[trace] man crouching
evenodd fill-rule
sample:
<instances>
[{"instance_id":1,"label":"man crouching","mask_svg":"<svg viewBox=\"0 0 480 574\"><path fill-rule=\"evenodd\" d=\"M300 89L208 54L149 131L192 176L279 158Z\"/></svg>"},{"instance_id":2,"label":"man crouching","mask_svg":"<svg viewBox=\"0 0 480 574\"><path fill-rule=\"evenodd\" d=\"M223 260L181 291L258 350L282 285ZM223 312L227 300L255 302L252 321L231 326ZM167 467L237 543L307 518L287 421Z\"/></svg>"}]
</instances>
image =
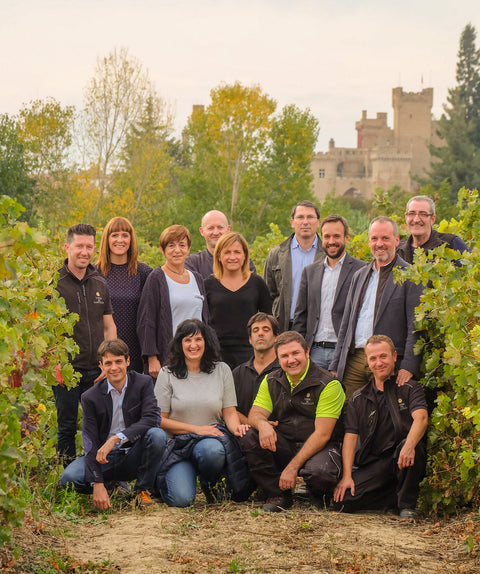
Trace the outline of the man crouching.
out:
<instances>
[{"instance_id":1,"label":"man crouching","mask_svg":"<svg viewBox=\"0 0 480 574\"><path fill-rule=\"evenodd\" d=\"M350 512L396 506L402 519L415 519L417 515L415 509L419 492L419 485L425 473L426 461L426 450L423 438L427 428L428 418L426 401L422 386L412 379L400 386L396 382L395 364L397 356L392 340L384 335L373 335L366 341L365 352L368 364L373 376L368 384L353 394L348 404L345 422L345 434L342 453L343 465L343 475L334 492L335 508Z\"/></svg>"},{"instance_id":2,"label":"man crouching","mask_svg":"<svg viewBox=\"0 0 480 574\"><path fill-rule=\"evenodd\" d=\"M312 495L318 495L337 484L340 470L333 460L338 457L338 442L335 442L333 434L345 400L345 394L339 381L333 378L329 372L310 361L308 347L303 337L298 332L286 331L277 338L275 346L280 368L266 375L262 382L248 417L248 422L252 427L240 441L252 476L267 495L267 501L263 508L270 512L279 512L293 506L292 490L295 486L297 475L303 477ZM333 450L337 456L331 457Z\"/></svg>"},{"instance_id":3,"label":"man crouching","mask_svg":"<svg viewBox=\"0 0 480 574\"><path fill-rule=\"evenodd\" d=\"M160 413L154 393L153 378L126 369L130 363L128 346L120 339L104 340L98 350L100 365L106 378L103 379L83 394L81 400L83 411L82 434L85 455L72 462L64 471L59 481L62 487L72 486L79 492L86 494L93 493L93 503L96 508L104 510L111 506L105 482L128 481L136 479L135 492L139 497L140 504L147 506L152 503L150 495L153 489L159 465L167 440L166 433L158 427L160 422Z\"/></svg>"}]
</instances>

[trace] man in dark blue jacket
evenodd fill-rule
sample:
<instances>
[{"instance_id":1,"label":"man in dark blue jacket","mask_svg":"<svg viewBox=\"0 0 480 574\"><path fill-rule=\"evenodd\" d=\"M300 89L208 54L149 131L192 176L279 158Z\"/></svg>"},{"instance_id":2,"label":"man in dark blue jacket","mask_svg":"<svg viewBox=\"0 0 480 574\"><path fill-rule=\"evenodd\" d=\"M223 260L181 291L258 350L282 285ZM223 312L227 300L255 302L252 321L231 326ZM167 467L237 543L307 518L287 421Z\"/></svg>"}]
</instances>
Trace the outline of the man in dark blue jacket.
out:
<instances>
[{"instance_id":1,"label":"man in dark blue jacket","mask_svg":"<svg viewBox=\"0 0 480 574\"><path fill-rule=\"evenodd\" d=\"M110 498L104 483L114 481L127 481L136 479L135 491L139 496L141 504L148 505L152 502L149 495L153 490L162 455L167 441L166 433L159 428L160 417L151 377L131 371L127 374L127 368L129 364L129 353L127 345L119 339L102 341L98 351L102 369L106 377L82 395L83 420L82 431L85 455L72 462L65 470L59 480L62 487L70 485L81 493L93 493L94 506L103 510L110 507Z\"/></svg>"}]
</instances>

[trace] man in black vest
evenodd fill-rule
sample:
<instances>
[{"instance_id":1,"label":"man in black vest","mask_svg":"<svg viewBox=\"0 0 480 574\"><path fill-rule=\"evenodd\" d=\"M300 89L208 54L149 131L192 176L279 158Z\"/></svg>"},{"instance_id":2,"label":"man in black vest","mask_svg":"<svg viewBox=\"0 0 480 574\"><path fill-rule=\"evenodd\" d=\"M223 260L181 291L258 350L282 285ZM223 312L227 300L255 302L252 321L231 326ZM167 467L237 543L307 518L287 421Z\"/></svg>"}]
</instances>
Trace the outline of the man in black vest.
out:
<instances>
[{"instance_id":1,"label":"man in black vest","mask_svg":"<svg viewBox=\"0 0 480 574\"><path fill-rule=\"evenodd\" d=\"M334 430L345 400L345 394L341 385L329 372L310 361L308 348L303 337L298 332L288 331L278 336L275 346L280 368L267 375L262 382L247 421L252 427L240 441L252 476L267 495L267 501L263 508L269 512L279 512L293 506L292 490L295 486L297 475L303 477L310 491L314 495L334 487L338 479L338 469L332 459L332 450L338 455L338 444L335 440ZM277 421L276 426L270 421Z\"/></svg>"},{"instance_id":2,"label":"man in black vest","mask_svg":"<svg viewBox=\"0 0 480 574\"><path fill-rule=\"evenodd\" d=\"M411 234L408 238L402 240L397 248L397 252L403 260L409 263L413 263L414 250L420 246L425 252L445 244L451 249L456 250L460 252L469 251L468 247L457 235L446 233L440 233L432 228L436 218L434 201L427 196L415 196L408 201L406 207L405 220Z\"/></svg>"},{"instance_id":3,"label":"man in black vest","mask_svg":"<svg viewBox=\"0 0 480 574\"><path fill-rule=\"evenodd\" d=\"M426 459L425 443L422 439L426 431L428 421L427 406L422 386L412 379L401 386L397 385L395 372L396 352L392 340L384 335L374 335L367 340L365 351L369 367L374 375L367 385L354 393L348 404L345 422L345 434L342 451L343 475L334 492L334 499L337 508L350 512L357 510L372 509L393 504L398 508L401 519L416 519L415 508L419 491L419 485L425 473Z\"/></svg>"}]
</instances>

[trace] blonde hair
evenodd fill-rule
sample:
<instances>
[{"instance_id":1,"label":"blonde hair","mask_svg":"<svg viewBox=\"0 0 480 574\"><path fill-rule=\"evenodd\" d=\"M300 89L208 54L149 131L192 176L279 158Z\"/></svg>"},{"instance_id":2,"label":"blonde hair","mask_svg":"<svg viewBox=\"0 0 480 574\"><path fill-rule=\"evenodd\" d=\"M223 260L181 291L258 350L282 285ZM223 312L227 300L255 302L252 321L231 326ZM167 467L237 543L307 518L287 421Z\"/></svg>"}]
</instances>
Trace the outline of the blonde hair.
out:
<instances>
[{"instance_id":1,"label":"blonde hair","mask_svg":"<svg viewBox=\"0 0 480 574\"><path fill-rule=\"evenodd\" d=\"M111 219L106 225L103 231L100 244L99 255L96 265L104 276L107 276L111 268L111 257L109 243L109 237L112 233L120 231L128 232L130 235L130 245L127 254L127 261L128 265L127 270L129 275L134 275L137 273L138 257L138 244L136 234L132 224L127 218L117 216Z\"/></svg>"},{"instance_id":2,"label":"blonde hair","mask_svg":"<svg viewBox=\"0 0 480 574\"><path fill-rule=\"evenodd\" d=\"M224 271L223 266L220 260L223 252L226 248L230 247L233 243L238 242L241 244L245 256L243 264L241 268L242 278L247 278L249 267L249 250L248 245L244 237L239 233L231 231L224 234L220 237L216 245L213 258L213 270L215 278L219 280L223 277Z\"/></svg>"}]
</instances>

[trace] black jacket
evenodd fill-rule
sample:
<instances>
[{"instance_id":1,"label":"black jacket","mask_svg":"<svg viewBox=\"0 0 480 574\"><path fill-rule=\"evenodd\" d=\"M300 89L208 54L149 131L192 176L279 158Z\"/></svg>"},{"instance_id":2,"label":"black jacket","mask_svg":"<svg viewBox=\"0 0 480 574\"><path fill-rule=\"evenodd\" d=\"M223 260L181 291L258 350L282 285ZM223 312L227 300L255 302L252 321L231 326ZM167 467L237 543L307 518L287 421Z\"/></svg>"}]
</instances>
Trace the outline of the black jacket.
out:
<instances>
[{"instance_id":1,"label":"black jacket","mask_svg":"<svg viewBox=\"0 0 480 574\"><path fill-rule=\"evenodd\" d=\"M79 319L74 327L73 338L79 348L79 352L71 361L74 368L84 370L95 369L98 365L97 351L100 344L104 339L104 327L103 316L113 314L108 288L104 278L92 264L88 265L84 278L80 280L70 271L66 259L64 265L59 271L59 276L56 288L60 295L64 298L68 311L79 315Z\"/></svg>"},{"instance_id":2,"label":"black jacket","mask_svg":"<svg viewBox=\"0 0 480 574\"><path fill-rule=\"evenodd\" d=\"M278 369L267 375L267 381L273 408L270 419L278 421L278 429L281 434L299 443L305 442L315 429L316 408L320 395L329 382L336 379L329 372L310 361L309 369L304 379L291 391L291 386L283 369ZM338 423L331 438L338 438L336 431Z\"/></svg>"},{"instance_id":3,"label":"black jacket","mask_svg":"<svg viewBox=\"0 0 480 574\"><path fill-rule=\"evenodd\" d=\"M366 464L369 460L372 440L376 433L382 433L382 429L378 427L378 408L376 396L376 387L373 377L368 384L354 393L348 404L345 422L346 432L349 432L349 413L354 409L358 423L359 447L355 456L355 464L359 466ZM402 386L396 385L396 374L384 382L384 395L386 404L393 423L395 434L395 444L397 445L408 436L413 420L410 409L414 400L416 407L427 408L423 389L418 382L412 379Z\"/></svg>"},{"instance_id":4,"label":"black jacket","mask_svg":"<svg viewBox=\"0 0 480 574\"><path fill-rule=\"evenodd\" d=\"M432 228L429 239L420 247L426 252L445 244L450 248L454 249L451 244L456 238L459 239L455 234L445 233L441 233ZM397 253L402 259L411 264L413 263L412 237L411 234L408 238L401 240L397 248Z\"/></svg>"}]
</instances>

